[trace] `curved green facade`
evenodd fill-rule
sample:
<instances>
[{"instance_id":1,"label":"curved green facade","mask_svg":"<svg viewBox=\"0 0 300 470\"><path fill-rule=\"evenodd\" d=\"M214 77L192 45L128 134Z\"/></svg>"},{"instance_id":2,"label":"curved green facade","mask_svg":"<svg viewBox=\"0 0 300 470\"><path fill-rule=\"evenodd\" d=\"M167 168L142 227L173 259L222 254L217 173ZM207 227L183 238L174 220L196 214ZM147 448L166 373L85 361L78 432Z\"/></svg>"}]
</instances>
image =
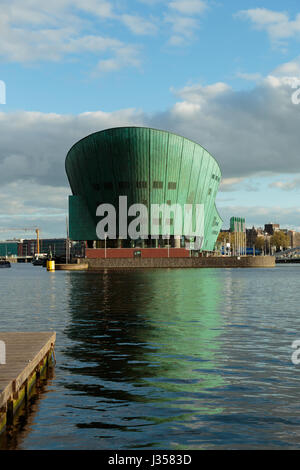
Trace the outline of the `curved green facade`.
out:
<instances>
[{"instance_id":1,"label":"curved green facade","mask_svg":"<svg viewBox=\"0 0 300 470\"><path fill-rule=\"evenodd\" d=\"M139 127L124 127L110 129L94 133L77 142L69 151L66 158L66 171L73 194L69 200L70 238L74 240L97 240L96 225L99 220L96 216L96 209L100 204L109 203L118 208L118 196L128 196L128 206L138 203L145 204L148 208L152 204L203 204L205 209L205 225L203 250L213 250L222 222L215 206L215 200L221 177L221 171L215 159L200 145L183 137L164 131Z\"/></svg>"}]
</instances>

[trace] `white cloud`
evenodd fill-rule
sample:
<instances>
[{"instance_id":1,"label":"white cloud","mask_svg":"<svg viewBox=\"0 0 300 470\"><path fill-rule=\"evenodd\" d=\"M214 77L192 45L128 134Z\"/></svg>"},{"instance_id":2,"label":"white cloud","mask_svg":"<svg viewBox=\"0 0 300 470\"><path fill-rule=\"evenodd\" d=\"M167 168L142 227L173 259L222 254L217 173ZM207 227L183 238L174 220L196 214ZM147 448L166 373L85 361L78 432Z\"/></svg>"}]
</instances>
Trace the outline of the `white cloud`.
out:
<instances>
[{"instance_id":1,"label":"white cloud","mask_svg":"<svg viewBox=\"0 0 300 470\"><path fill-rule=\"evenodd\" d=\"M292 103L291 99L293 91L291 84L277 77L272 76L276 83L276 87L270 78L260 81L250 90L235 91L223 83L211 85L206 88L200 84L188 86L175 91L178 101L168 112L155 116L150 123L154 125L174 131L200 143L213 154L220 164L224 178L239 178L262 174L298 173L300 169L299 146L300 107Z\"/></svg>"},{"instance_id":2,"label":"white cloud","mask_svg":"<svg viewBox=\"0 0 300 470\"><path fill-rule=\"evenodd\" d=\"M182 102L177 102L174 106L172 111L174 115L178 115L178 116L182 117L184 116L188 118L194 115L197 115L201 108L199 104L185 101L180 101Z\"/></svg>"},{"instance_id":3,"label":"white cloud","mask_svg":"<svg viewBox=\"0 0 300 470\"><path fill-rule=\"evenodd\" d=\"M139 67L141 62L139 56L139 48L131 46L121 46L115 53L115 57L99 61L96 68L94 72L95 76L98 73L103 74L101 73L116 71L124 67L128 66Z\"/></svg>"},{"instance_id":4,"label":"white cloud","mask_svg":"<svg viewBox=\"0 0 300 470\"><path fill-rule=\"evenodd\" d=\"M221 192L231 192L240 189L240 185L244 180L244 178L224 178L221 180L220 191Z\"/></svg>"},{"instance_id":5,"label":"white cloud","mask_svg":"<svg viewBox=\"0 0 300 470\"><path fill-rule=\"evenodd\" d=\"M22 228L39 226L42 230L41 234L44 238L50 236L65 236L65 222L68 211L68 199L69 189L66 187L57 187L28 180L17 180L9 183L4 183L1 185L0 202L0 239L11 237L27 238L35 237L35 233L25 232L21 230L8 231L7 229L13 227L18 227Z\"/></svg>"},{"instance_id":6,"label":"white cloud","mask_svg":"<svg viewBox=\"0 0 300 470\"><path fill-rule=\"evenodd\" d=\"M251 81L256 82L260 81L262 78L261 74L257 73L250 73L238 72L237 75L237 77L247 81Z\"/></svg>"},{"instance_id":7,"label":"white cloud","mask_svg":"<svg viewBox=\"0 0 300 470\"><path fill-rule=\"evenodd\" d=\"M0 183L24 179L29 179L53 185L64 186L66 182L64 167L64 159L68 150L75 141L92 132L110 127L129 125L142 125L165 129L185 136L198 142L210 151L220 163L223 177L236 180L227 180L228 184L252 175L266 173L278 174L283 173L300 173L299 144L300 108L291 102L292 89L288 84L279 80L276 87L270 80L263 80L251 90L235 91L223 82L205 86L198 84L186 86L179 90L171 89L177 95L177 102L167 111L150 115L131 109L107 113L101 111L72 115L47 114L35 112L26 112L0 113L1 138L0 145ZM111 63L107 67L116 67L119 65Z\"/></svg>"},{"instance_id":8,"label":"white cloud","mask_svg":"<svg viewBox=\"0 0 300 470\"><path fill-rule=\"evenodd\" d=\"M205 1L201 0L174 0L170 2L169 3L169 8L174 10L182 14L189 15L202 14L207 8L207 4Z\"/></svg>"},{"instance_id":9,"label":"white cloud","mask_svg":"<svg viewBox=\"0 0 300 470\"><path fill-rule=\"evenodd\" d=\"M140 49L140 43L133 43L119 34L119 30L126 28L135 36L146 36L164 33L164 28L168 23L169 44L173 46L185 45L194 40L196 31L199 27L199 19L207 7L207 2L203 0L174 0L166 2L159 2L161 6L157 17L145 17L129 9L130 4L125 2L102 0L87 0L83 2L79 0L54 0L50 2L41 2L37 0L31 0L25 3L21 0L2 0L1 4L2 10L0 21L0 58L6 61L24 63L44 62L80 59L80 54L89 52L95 56L95 61L102 72L118 70L122 67L140 67L142 54L138 57ZM125 51L135 49L135 54L127 54L121 59L121 50ZM149 6L154 2L143 2Z\"/></svg>"},{"instance_id":10,"label":"white cloud","mask_svg":"<svg viewBox=\"0 0 300 470\"><path fill-rule=\"evenodd\" d=\"M78 9L91 13L92 15L96 15L102 18L115 18L116 16L114 9L114 2L105 0L86 0L83 2L80 0L75 0L75 3L73 0L68 2L70 6L75 4Z\"/></svg>"},{"instance_id":11,"label":"white cloud","mask_svg":"<svg viewBox=\"0 0 300 470\"><path fill-rule=\"evenodd\" d=\"M218 95L222 95L230 92L231 88L225 83L221 82L216 83L211 85L203 86L200 84L196 84L182 88L183 89L177 90L171 87L171 91L176 95L179 96L187 102L200 105L205 103L208 99L212 99L217 97Z\"/></svg>"},{"instance_id":12,"label":"white cloud","mask_svg":"<svg viewBox=\"0 0 300 470\"><path fill-rule=\"evenodd\" d=\"M276 44L282 44L282 41L295 37L296 38L300 38L300 14L296 15L295 19L290 19L289 14L285 12L279 12L262 8L243 10L237 13L235 16L240 18L249 20L257 30L266 31L271 41Z\"/></svg>"},{"instance_id":13,"label":"white cloud","mask_svg":"<svg viewBox=\"0 0 300 470\"><path fill-rule=\"evenodd\" d=\"M200 25L199 18L208 7L206 1L198 0L174 0L169 2L168 3L169 10L165 15L165 22L171 24L172 33L169 39L168 44L172 46L179 46L187 44L193 40L196 32Z\"/></svg>"},{"instance_id":14,"label":"white cloud","mask_svg":"<svg viewBox=\"0 0 300 470\"><path fill-rule=\"evenodd\" d=\"M26 112L0 113L1 138L0 145L0 181L1 185L21 180L58 187L63 187L67 185L64 164L66 154L75 141L93 132L107 127L122 126L130 124L143 123L143 118L140 112L128 109L110 113L98 112L91 113L87 112L79 115L70 115L48 114L37 112Z\"/></svg>"},{"instance_id":15,"label":"white cloud","mask_svg":"<svg viewBox=\"0 0 300 470\"><path fill-rule=\"evenodd\" d=\"M281 64L272 71L267 77L263 77L260 73L247 73L237 72L237 77L250 81L257 82L257 84L264 82L270 86L275 87L280 87L284 85L290 86L292 88L296 88L300 86L300 57L294 58L294 60Z\"/></svg>"},{"instance_id":16,"label":"white cloud","mask_svg":"<svg viewBox=\"0 0 300 470\"><path fill-rule=\"evenodd\" d=\"M89 52L95 55L96 61L105 61L101 70L118 70L122 67L130 66L135 67L140 66L140 58L138 58L139 44L131 44L105 34L103 26L106 20L126 26L133 34L138 35L154 34L156 30L155 24L151 21L140 16L126 13L119 13L113 3L105 0L88 0L84 2L67 0L55 0L47 3L36 0L32 0L25 5L21 0L3 0L2 5L2 11L0 19L0 57L6 61L15 62L59 61L63 59L77 57L83 53ZM117 30L114 26L113 31L114 37ZM95 34L96 30L100 32Z\"/></svg>"},{"instance_id":17,"label":"white cloud","mask_svg":"<svg viewBox=\"0 0 300 470\"><path fill-rule=\"evenodd\" d=\"M300 190L300 178L295 178L295 179L284 181L278 181L274 182L269 185L270 188L280 189L286 191Z\"/></svg>"},{"instance_id":18,"label":"white cloud","mask_svg":"<svg viewBox=\"0 0 300 470\"><path fill-rule=\"evenodd\" d=\"M42 184L28 180L16 180L2 185L2 190L0 194L1 217L12 216L32 216L38 213L42 214L45 216L51 216L67 212L69 191L66 186L62 187L53 187L52 185Z\"/></svg>"},{"instance_id":19,"label":"white cloud","mask_svg":"<svg viewBox=\"0 0 300 470\"><path fill-rule=\"evenodd\" d=\"M272 73L272 75L279 77L292 76L296 76L300 77L300 57L297 58L289 62L282 64L275 69Z\"/></svg>"},{"instance_id":20,"label":"white cloud","mask_svg":"<svg viewBox=\"0 0 300 470\"><path fill-rule=\"evenodd\" d=\"M168 43L173 46L178 46L183 45L190 41L194 38L194 33L198 27L198 23L197 19L184 16L178 16L173 14L171 15L166 15L165 19L166 23L170 23L172 28L172 35L171 35Z\"/></svg>"},{"instance_id":21,"label":"white cloud","mask_svg":"<svg viewBox=\"0 0 300 470\"><path fill-rule=\"evenodd\" d=\"M243 10L238 13L238 15L243 16L249 19L258 26L263 27L270 25L279 24L288 21L288 15L285 13L272 11L264 8L257 8L255 9Z\"/></svg>"},{"instance_id":22,"label":"white cloud","mask_svg":"<svg viewBox=\"0 0 300 470\"><path fill-rule=\"evenodd\" d=\"M151 21L146 20L141 17L142 16L125 14L121 16L121 19L126 26L135 34L140 35L152 35L156 33L157 31L157 26Z\"/></svg>"}]
</instances>

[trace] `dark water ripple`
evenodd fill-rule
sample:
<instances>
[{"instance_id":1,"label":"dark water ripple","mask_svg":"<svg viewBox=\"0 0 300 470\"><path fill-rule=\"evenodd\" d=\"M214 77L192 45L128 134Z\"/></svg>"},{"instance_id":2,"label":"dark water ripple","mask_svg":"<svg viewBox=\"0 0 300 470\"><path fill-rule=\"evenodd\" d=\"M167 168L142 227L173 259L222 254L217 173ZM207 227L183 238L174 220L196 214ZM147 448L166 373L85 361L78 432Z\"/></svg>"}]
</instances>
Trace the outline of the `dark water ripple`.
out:
<instances>
[{"instance_id":1,"label":"dark water ripple","mask_svg":"<svg viewBox=\"0 0 300 470\"><path fill-rule=\"evenodd\" d=\"M56 272L48 274L43 268L19 265L0 272L0 330L38 331L55 330L57 334L56 358L57 366L43 393L33 405L33 412L27 418L22 431L15 440L6 443L6 447L24 449L147 449L300 448L300 366L294 366L291 361L293 340L300 339L299 290L300 266L280 266L275 269L255 270L160 270L133 272L106 272L97 274Z\"/></svg>"}]
</instances>

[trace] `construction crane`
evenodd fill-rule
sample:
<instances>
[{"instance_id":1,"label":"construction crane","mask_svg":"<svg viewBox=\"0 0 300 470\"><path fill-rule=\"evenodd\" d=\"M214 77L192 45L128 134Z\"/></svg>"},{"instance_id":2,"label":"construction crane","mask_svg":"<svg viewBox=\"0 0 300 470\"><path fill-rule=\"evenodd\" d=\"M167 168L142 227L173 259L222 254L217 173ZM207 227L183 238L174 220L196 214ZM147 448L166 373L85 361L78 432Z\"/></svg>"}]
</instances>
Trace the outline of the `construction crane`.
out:
<instances>
[{"instance_id":1,"label":"construction crane","mask_svg":"<svg viewBox=\"0 0 300 470\"><path fill-rule=\"evenodd\" d=\"M14 231L35 232L37 236L37 255L41 254L40 253L40 229L36 227L23 228L17 227L19 228L3 228L5 229L0 228L0 231L7 231L11 232Z\"/></svg>"}]
</instances>

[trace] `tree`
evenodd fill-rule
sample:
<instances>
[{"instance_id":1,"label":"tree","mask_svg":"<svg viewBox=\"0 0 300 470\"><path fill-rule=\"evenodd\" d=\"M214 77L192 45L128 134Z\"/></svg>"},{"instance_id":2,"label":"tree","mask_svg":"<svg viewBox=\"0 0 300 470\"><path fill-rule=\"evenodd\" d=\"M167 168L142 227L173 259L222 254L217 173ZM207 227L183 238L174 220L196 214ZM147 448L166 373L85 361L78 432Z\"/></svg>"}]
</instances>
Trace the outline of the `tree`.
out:
<instances>
[{"instance_id":1,"label":"tree","mask_svg":"<svg viewBox=\"0 0 300 470\"><path fill-rule=\"evenodd\" d=\"M215 243L219 244L224 245L229 242L229 233L227 232L220 232L218 236L217 242Z\"/></svg>"},{"instance_id":2,"label":"tree","mask_svg":"<svg viewBox=\"0 0 300 470\"><path fill-rule=\"evenodd\" d=\"M276 231L272 237L271 238L271 244L272 246L276 246L276 250L280 250L281 246L283 248L287 248L289 245L289 238L284 232L280 231Z\"/></svg>"},{"instance_id":3,"label":"tree","mask_svg":"<svg viewBox=\"0 0 300 470\"><path fill-rule=\"evenodd\" d=\"M256 249L261 250L265 249L264 248L265 242L265 238L263 236L259 236L256 238L255 245Z\"/></svg>"}]
</instances>

